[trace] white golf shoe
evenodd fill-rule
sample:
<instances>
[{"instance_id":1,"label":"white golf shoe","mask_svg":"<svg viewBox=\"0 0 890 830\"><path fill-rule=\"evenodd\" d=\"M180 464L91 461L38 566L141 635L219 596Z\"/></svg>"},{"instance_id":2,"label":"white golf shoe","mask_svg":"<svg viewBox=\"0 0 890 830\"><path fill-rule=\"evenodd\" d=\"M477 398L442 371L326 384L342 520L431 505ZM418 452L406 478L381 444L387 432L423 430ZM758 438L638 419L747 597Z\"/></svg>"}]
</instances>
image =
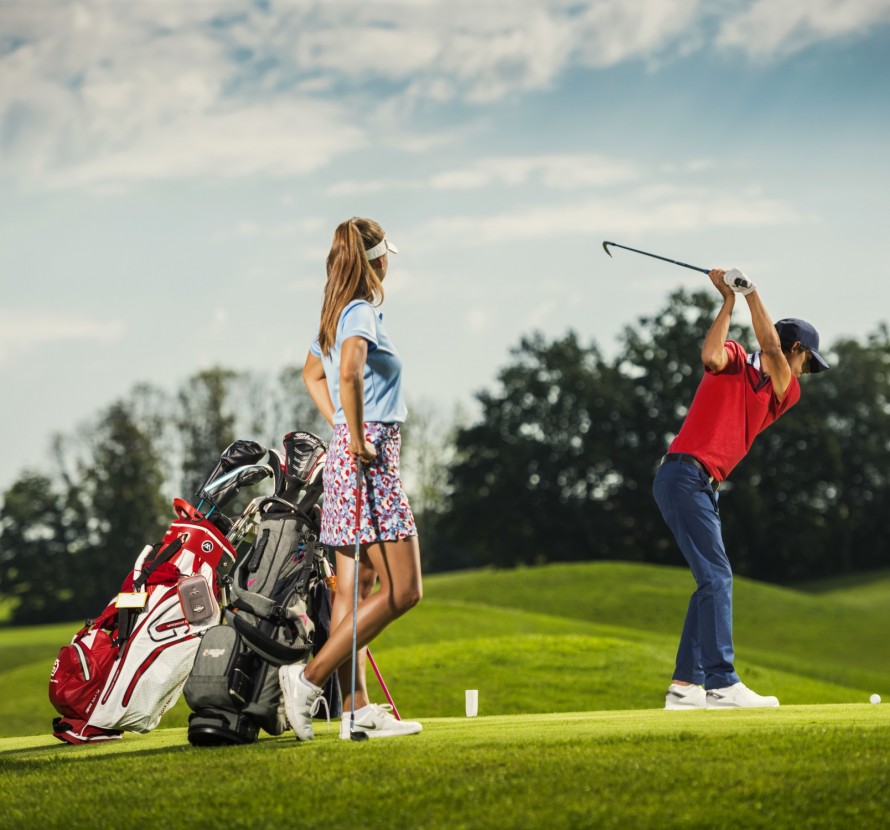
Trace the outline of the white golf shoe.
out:
<instances>
[{"instance_id":1,"label":"white golf shoe","mask_svg":"<svg viewBox=\"0 0 890 830\"><path fill-rule=\"evenodd\" d=\"M304 666L300 663L291 665L284 665L279 668L279 683L281 690L288 722L295 732L297 740L304 741L311 741L314 737L312 719L322 703L327 704L322 695L323 690L307 684L302 678Z\"/></svg>"},{"instance_id":2,"label":"white golf shoe","mask_svg":"<svg viewBox=\"0 0 890 830\"><path fill-rule=\"evenodd\" d=\"M415 734L422 731L422 725L418 722L398 720L391 713L392 707L387 704L379 705L371 704L356 711L355 716L354 732L362 733L373 739ZM350 740L351 712L344 712L341 719L340 739Z\"/></svg>"},{"instance_id":3,"label":"white golf shoe","mask_svg":"<svg viewBox=\"0 0 890 830\"><path fill-rule=\"evenodd\" d=\"M706 697L707 709L738 708L774 708L780 705L778 699L773 696L761 696L748 688L740 682L730 686L717 689L707 690Z\"/></svg>"},{"instance_id":4,"label":"white golf shoe","mask_svg":"<svg viewBox=\"0 0 890 830\"><path fill-rule=\"evenodd\" d=\"M665 710L689 710L706 708L706 694L704 688L699 685L683 685L672 683L668 688L665 699Z\"/></svg>"}]
</instances>

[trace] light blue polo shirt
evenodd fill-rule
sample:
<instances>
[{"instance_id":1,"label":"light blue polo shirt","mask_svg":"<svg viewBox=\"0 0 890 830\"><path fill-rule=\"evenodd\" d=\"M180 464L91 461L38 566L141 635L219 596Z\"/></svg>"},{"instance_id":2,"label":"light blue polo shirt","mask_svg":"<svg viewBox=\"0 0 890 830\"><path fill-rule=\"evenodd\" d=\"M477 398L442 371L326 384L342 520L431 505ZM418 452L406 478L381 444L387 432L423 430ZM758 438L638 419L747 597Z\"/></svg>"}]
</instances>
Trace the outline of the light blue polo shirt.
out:
<instances>
[{"instance_id":1,"label":"light blue polo shirt","mask_svg":"<svg viewBox=\"0 0 890 830\"><path fill-rule=\"evenodd\" d=\"M403 423L408 415L401 387L402 360L385 331L382 322L383 315L370 303L364 300L352 300L343 310L338 321L335 341L328 355L322 355L317 338L311 343L310 352L322 360L329 392L335 407L334 424L346 424L346 419L340 402L339 389L339 380L342 343L349 337L358 336L368 341L368 355L363 377L364 397L364 421L389 423Z\"/></svg>"}]
</instances>

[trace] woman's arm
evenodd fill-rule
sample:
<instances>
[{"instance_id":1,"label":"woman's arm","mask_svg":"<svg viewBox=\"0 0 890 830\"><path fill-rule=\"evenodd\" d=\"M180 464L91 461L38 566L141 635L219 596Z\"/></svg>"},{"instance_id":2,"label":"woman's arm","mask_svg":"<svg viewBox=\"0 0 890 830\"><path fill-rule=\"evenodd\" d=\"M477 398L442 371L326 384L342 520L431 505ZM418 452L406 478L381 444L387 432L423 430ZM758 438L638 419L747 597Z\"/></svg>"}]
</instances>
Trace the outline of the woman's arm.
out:
<instances>
[{"instance_id":1,"label":"woman's arm","mask_svg":"<svg viewBox=\"0 0 890 830\"><path fill-rule=\"evenodd\" d=\"M302 372L302 378L309 394L319 411L332 428L334 425L334 418L335 408L331 399L322 360L310 352L307 356Z\"/></svg>"},{"instance_id":2,"label":"woman's arm","mask_svg":"<svg viewBox=\"0 0 890 830\"><path fill-rule=\"evenodd\" d=\"M346 339L342 344L340 366L340 401L350 433L349 449L352 454L361 458L362 462L369 463L376 457L376 450L365 439L363 405L364 401L363 380L368 351L368 341L358 335Z\"/></svg>"}]
</instances>

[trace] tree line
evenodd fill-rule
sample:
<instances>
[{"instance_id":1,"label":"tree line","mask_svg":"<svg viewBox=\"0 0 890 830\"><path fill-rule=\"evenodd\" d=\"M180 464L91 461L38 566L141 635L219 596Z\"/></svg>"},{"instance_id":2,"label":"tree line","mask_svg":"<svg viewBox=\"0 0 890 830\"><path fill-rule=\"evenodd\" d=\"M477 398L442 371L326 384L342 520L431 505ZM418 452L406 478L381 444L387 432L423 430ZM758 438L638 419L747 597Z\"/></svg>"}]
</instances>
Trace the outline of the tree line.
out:
<instances>
[{"instance_id":1,"label":"tree line","mask_svg":"<svg viewBox=\"0 0 890 830\"><path fill-rule=\"evenodd\" d=\"M654 470L680 425L702 374L699 347L716 311L717 299L706 292L676 291L660 312L624 328L616 354L608 359L596 343L583 344L573 331L551 341L536 333L522 338L491 389L478 394L479 416L443 422L431 408L415 408L403 436L403 468L419 527L425 569L429 572L475 567L603 559L679 564L683 562L650 494ZM24 472L3 494L0 510L0 595L12 601L15 623L76 619L105 604L144 544L158 540L171 519L170 497L192 495L221 452L234 438L249 438L274 447L288 430L305 429L326 437L329 431L303 390L296 367L265 379L220 368L197 373L171 395L143 384L73 434L54 439L50 469ZM890 508L890 333L883 324L861 342L843 338L827 349L833 371L802 379L802 401L762 435L719 493L727 551L737 573L768 581L789 582L886 567L889 535L883 520ZM735 325L729 335L753 351L757 343L748 327Z\"/></svg>"}]
</instances>

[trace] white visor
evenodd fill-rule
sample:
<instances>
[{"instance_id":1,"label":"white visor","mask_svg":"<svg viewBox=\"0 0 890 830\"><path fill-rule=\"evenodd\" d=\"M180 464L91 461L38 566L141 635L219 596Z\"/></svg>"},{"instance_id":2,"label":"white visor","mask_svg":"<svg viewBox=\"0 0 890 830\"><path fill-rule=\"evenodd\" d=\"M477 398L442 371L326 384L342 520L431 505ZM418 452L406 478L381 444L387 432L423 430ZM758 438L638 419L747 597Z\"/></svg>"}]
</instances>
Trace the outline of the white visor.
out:
<instances>
[{"instance_id":1,"label":"white visor","mask_svg":"<svg viewBox=\"0 0 890 830\"><path fill-rule=\"evenodd\" d=\"M398 253L398 248L385 238L377 245L365 251L367 257L370 261L378 258L387 252Z\"/></svg>"}]
</instances>

